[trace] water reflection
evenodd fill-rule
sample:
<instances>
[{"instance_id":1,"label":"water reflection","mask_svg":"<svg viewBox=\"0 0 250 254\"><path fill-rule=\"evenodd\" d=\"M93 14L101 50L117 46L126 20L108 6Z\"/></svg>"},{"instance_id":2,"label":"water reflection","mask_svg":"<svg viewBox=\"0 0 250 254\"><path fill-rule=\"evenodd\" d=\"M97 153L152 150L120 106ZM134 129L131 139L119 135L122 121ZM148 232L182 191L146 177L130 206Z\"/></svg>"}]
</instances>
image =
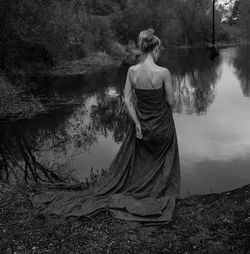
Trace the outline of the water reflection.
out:
<instances>
[{"instance_id":1,"label":"water reflection","mask_svg":"<svg viewBox=\"0 0 250 254\"><path fill-rule=\"evenodd\" d=\"M127 114L122 99L126 75L126 69L112 68L93 75L64 78L37 78L32 81L38 86L32 86L33 91L38 95L46 106L50 113L31 120L14 123L0 123L0 152L1 178L11 181L27 182L32 181L58 181L57 177L53 173L59 174L65 181L82 180L89 175L91 167L95 169L107 168L118 150L127 130L130 119ZM247 56L249 49L239 48L229 48L221 51L221 56L213 61L209 59L207 50L181 50L173 52L167 52L162 55L160 64L169 68L172 74L176 102L174 107L182 164L182 181L183 195L188 189L190 193L209 192L211 188L216 191L222 190L240 185L250 176L245 168L248 163L250 145L248 141L247 127L250 123L246 117L249 104L240 97L238 91L241 87L245 96L249 96L249 85L248 72L250 65ZM237 170L244 176L236 181L234 168L239 166L241 160L243 168ZM235 74L240 78L240 84L237 80Z\"/></svg>"},{"instance_id":2,"label":"water reflection","mask_svg":"<svg viewBox=\"0 0 250 254\"><path fill-rule=\"evenodd\" d=\"M243 46L238 48L237 49L237 53L234 59L233 60L233 64L236 70L236 73L240 81L241 88L244 96L249 97L250 95L250 47L248 46Z\"/></svg>"},{"instance_id":3,"label":"water reflection","mask_svg":"<svg viewBox=\"0 0 250 254\"><path fill-rule=\"evenodd\" d=\"M121 91L116 87L104 87L101 90L94 92L92 90L84 94L80 105L70 111L62 112L56 111L46 116L41 116L34 120L30 120L17 123L0 123L1 130L0 134L1 154L0 161L3 166L1 177L3 179L16 182L26 182L33 181L37 182L44 181L48 181L52 182L58 180L57 174L65 181L75 180L74 169L72 165L74 158L83 154L89 151L91 147L97 140L100 135L107 137L112 134L113 139L116 143L120 143L124 138L130 119L126 113L125 106L122 100ZM86 170L90 170L91 164Z\"/></svg>"},{"instance_id":4,"label":"water reflection","mask_svg":"<svg viewBox=\"0 0 250 254\"><path fill-rule=\"evenodd\" d=\"M14 124L10 126L9 124L1 124L0 145L0 151L1 159L0 161L1 165L0 178L8 181L13 182L13 181L18 183L34 181L35 182L42 181L40 182L47 181L51 182L58 181L62 181L58 177L54 170L47 165L42 164L36 155L36 151L41 143L41 137L36 138L28 133L27 132L25 136L21 130L21 129ZM45 149L50 149L47 145ZM59 146L56 148L59 149ZM54 135L53 138L54 141Z\"/></svg>"},{"instance_id":5,"label":"water reflection","mask_svg":"<svg viewBox=\"0 0 250 254\"><path fill-rule=\"evenodd\" d=\"M128 127L130 120L126 112L123 101L121 96L113 97L108 96L101 99L103 100L98 100L96 105L93 106L91 112L90 116L92 125L98 133L99 135L103 135L104 137L108 137L109 132L113 132L113 138L116 143L120 143L123 139L126 131Z\"/></svg>"},{"instance_id":6,"label":"water reflection","mask_svg":"<svg viewBox=\"0 0 250 254\"><path fill-rule=\"evenodd\" d=\"M178 113L193 114L205 114L210 104L213 103L215 96L215 86L217 82L221 75L221 58L216 58L213 62L209 59L207 50L199 49L189 49L171 53L171 59L167 57L170 53L167 52L163 57L161 63L169 68L172 74L172 77L175 90L175 95L176 101L174 110Z\"/></svg>"}]
</instances>

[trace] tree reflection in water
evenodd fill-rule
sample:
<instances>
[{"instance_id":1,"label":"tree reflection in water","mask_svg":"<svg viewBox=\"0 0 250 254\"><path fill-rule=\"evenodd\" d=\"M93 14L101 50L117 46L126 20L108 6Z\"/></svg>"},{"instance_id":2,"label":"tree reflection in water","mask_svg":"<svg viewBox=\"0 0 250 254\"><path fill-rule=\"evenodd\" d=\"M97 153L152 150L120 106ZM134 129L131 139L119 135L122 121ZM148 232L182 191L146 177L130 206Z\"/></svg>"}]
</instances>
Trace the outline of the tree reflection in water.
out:
<instances>
[{"instance_id":1,"label":"tree reflection in water","mask_svg":"<svg viewBox=\"0 0 250 254\"><path fill-rule=\"evenodd\" d=\"M63 181L53 170L48 167L45 167L37 158L35 154L34 148L34 144L30 138L22 134L17 126L13 126L5 125L1 125L0 144L0 166L1 164L0 178L11 182L14 181L18 183L25 181L26 183L31 181L38 182L42 182L47 181L52 182L59 181L59 182Z\"/></svg>"},{"instance_id":2,"label":"tree reflection in water","mask_svg":"<svg viewBox=\"0 0 250 254\"><path fill-rule=\"evenodd\" d=\"M126 111L121 95L116 96L111 96L99 97L96 105L92 106L90 117L91 119L92 125L96 131L98 131L99 135L103 135L107 137L109 132L113 133L113 138L116 143L120 143L125 136L126 131L130 122L130 119Z\"/></svg>"},{"instance_id":3,"label":"tree reflection in water","mask_svg":"<svg viewBox=\"0 0 250 254\"><path fill-rule=\"evenodd\" d=\"M236 69L236 73L240 81L242 91L244 96L249 97L250 97L250 46L248 45L249 46L244 46L238 47L236 51L236 55L233 61L234 68Z\"/></svg>"},{"instance_id":4,"label":"tree reflection in water","mask_svg":"<svg viewBox=\"0 0 250 254\"><path fill-rule=\"evenodd\" d=\"M217 81L221 74L220 68L221 64L221 58L216 58L213 62L209 59L207 51L202 49L189 49L187 50L179 50L176 52L167 53L165 56L166 58L162 60L162 64L168 67L172 74L172 78L175 91L175 102L174 111L178 113L191 114L205 114L210 104L213 103L215 96L215 85ZM171 58L168 58L168 55L171 55Z\"/></svg>"},{"instance_id":5,"label":"tree reflection in water","mask_svg":"<svg viewBox=\"0 0 250 254\"><path fill-rule=\"evenodd\" d=\"M51 84L47 84L49 92L45 97L56 94L58 103L61 97L64 101L77 99L78 103L66 111L59 111L27 121L1 124L0 141L0 162L1 168L0 177L6 180L18 182L40 182L47 181L52 182L61 180L70 182L75 181L77 177L72 164L75 156L81 156L97 141L100 136L112 136L116 143L122 143L131 120L126 111L122 98L126 75L126 69L118 69L101 72L98 76L97 74L75 79L63 79L62 84L57 78L54 92ZM163 54L161 64L169 68L172 74L176 99L175 112L189 114L201 114L206 113L207 109L214 99L215 84L220 75L220 57L213 61L208 58L208 52L200 50L171 52L171 58L167 58L167 54ZM53 101L53 98L48 101Z\"/></svg>"},{"instance_id":6,"label":"tree reflection in water","mask_svg":"<svg viewBox=\"0 0 250 254\"><path fill-rule=\"evenodd\" d=\"M62 118L60 114L58 120L55 114L48 117L41 117L41 119L30 120L21 124L19 123L14 124L12 123L1 124L0 143L0 160L1 166L0 177L5 180L18 183L67 181L68 182L76 181L72 164L73 157L82 154L88 150L97 140L100 135L106 136L111 132L115 142L120 143L123 139L130 120L125 110L121 95L110 95L106 89L91 96L87 96L82 105L77 107L73 113Z\"/></svg>"},{"instance_id":7,"label":"tree reflection in water","mask_svg":"<svg viewBox=\"0 0 250 254\"><path fill-rule=\"evenodd\" d=\"M39 123L29 127L28 122L22 125L18 124L1 124L0 143L0 163L1 167L0 176L2 179L17 183L26 182L36 182L75 181L74 170L71 165L73 156L83 152L88 149L91 144L97 140L97 131L89 124L85 125L77 119L86 114L86 110L82 109L69 116L67 120L58 122L58 126L39 126Z\"/></svg>"}]
</instances>

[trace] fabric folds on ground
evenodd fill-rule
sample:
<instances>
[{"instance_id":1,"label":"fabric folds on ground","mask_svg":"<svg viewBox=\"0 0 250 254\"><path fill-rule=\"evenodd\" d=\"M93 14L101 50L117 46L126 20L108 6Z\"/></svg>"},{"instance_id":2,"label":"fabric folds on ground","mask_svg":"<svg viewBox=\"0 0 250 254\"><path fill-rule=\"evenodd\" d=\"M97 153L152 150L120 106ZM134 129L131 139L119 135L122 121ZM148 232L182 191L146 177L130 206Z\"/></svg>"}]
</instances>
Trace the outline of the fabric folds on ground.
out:
<instances>
[{"instance_id":1,"label":"fabric folds on ground","mask_svg":"<svg viewBox=\"0 0 250 254\"><path fill-rule=\"evenodd\" d=\"M62 184L38 187L31 193L30 198L35 208L42 214L47 217L89 217L96 214L101 211L108 210L115 218L133 221L137 221L153 223L167 223L171 221L175 206L175 200L180 191L180 167L178 147L175 126L171 108L167 103L165 99L165 92L163 88L157 89L135 89L136 103L136 111L141 124L143 135L143 139L137 139L135 135L135 127L132 120L126 136L118 152L110 166L107 173L89 190L81 191L68 191Z\"/></svg>"}]
</instances>

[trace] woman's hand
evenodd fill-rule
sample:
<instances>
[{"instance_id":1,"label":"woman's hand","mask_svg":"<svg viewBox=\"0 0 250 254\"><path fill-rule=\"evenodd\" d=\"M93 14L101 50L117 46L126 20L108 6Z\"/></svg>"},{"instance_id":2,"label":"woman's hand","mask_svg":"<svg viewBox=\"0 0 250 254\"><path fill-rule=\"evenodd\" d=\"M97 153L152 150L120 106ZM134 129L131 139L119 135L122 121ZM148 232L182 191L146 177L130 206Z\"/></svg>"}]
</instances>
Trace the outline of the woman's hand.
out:
<instances>
[{"instance_id":1,"label":"woman's hand","mask_svg":"<svg viewBox=\"0 0 250 254\"><path fill-rule=\"evenodd\" d=\"M136 126L136 138L141 139L143 138L143 136L140 123L136 124L135 128Z\"/></svg>"}]
</instances>

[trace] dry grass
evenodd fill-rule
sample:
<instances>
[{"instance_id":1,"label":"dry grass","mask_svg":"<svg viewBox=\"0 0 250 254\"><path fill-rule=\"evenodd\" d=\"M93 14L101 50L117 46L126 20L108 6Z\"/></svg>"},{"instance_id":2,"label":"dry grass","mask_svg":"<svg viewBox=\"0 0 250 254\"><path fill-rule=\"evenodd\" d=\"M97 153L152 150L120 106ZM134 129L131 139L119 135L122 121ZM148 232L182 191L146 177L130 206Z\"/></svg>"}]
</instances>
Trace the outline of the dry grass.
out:
<instances>
[{"instance_id":1,"label":"dry grass","mask_svg":"<svg viewBox=\"0 0 250 254\"><path fill-rule=\"evenodd\" d=\"M62 76L79 75L80 75L94 72L104 68L104 67L111 66L119 66L120 62L120 60L114 57L109 56L106 52L96 52L98 53L93 53L83 59L71 61L65 61L61 62L56 66L48 70L43 70L37 71L37 75Z\"/></svg>"},{"instance_id":2,"label":"dry grass","mask_svg":"<svg viewBox=\"0 0 250 254\"><path fill-rule=\"evenodd\" d=\"M27 90L22 89L17 87L14 87L7 79L2 72L1 74L0 72L0 119L25 118L29 118L33 117L36 113L44 111L44 109L41 103Z\"/></svg>"}]
</instances>

